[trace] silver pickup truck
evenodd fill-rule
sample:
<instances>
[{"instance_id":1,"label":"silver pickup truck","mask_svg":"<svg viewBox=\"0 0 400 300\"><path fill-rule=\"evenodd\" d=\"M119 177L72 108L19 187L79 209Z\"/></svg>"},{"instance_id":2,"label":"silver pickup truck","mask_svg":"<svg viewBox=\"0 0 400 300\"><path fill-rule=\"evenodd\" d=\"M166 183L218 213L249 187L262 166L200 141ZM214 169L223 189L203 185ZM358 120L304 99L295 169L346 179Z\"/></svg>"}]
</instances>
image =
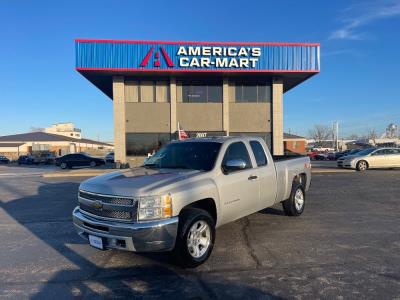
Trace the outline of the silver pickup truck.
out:
<instances>
[{"instance_id":1,"label":"silver pickup truck","mask_svg":"<svg viewBox=\"0 0 400 300\"><path fill-rule=\"evenodd\" d=\"M286 215L295 216L302 214L305 204L305 192L309 189L311 178L311 165L308 157L272 157L264 141L257 137L222 137L218 138L190 139L183 141L171 142L147 160L142 167L107 174L92 178L81 183L78 197L80 205L73 210L73 221L78 234L88 240L91 245L100 249L116 249L140 252L173 251L178 263L186 267L194 267L206 261L212 251L217 227L236 220L281 202Z\"/></svg>"}]
</instances>

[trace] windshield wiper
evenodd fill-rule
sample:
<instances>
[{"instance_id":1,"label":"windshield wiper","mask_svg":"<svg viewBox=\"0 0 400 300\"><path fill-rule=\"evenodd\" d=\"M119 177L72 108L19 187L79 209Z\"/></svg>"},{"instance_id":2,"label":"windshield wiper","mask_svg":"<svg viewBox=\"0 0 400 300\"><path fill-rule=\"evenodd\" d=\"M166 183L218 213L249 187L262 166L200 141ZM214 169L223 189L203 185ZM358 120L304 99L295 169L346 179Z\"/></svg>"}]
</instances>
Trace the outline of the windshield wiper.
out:
<instances>
[{"instance_id":1,"label":"windshield wiper","mask_svg":"<svg viewBox=\"0 0 400 300\"><path fill-rule=\"evenodd\" d=\"M172 165L170 166L161 166L161 168L176 169L192 169L188 167L187 166L179 165Z\"/></svg>"},{"instance_id":2,"label":"windshield wiper","mask_svg":"<svg viewBox=\"0 0 400 300\"><path fill-rule=\"evenodd\" d=\"M153 168L158 167L158 164L154 163L147 163L149 164L144 164L143 167L148 168Z\"/></svg>"}]
</instances>

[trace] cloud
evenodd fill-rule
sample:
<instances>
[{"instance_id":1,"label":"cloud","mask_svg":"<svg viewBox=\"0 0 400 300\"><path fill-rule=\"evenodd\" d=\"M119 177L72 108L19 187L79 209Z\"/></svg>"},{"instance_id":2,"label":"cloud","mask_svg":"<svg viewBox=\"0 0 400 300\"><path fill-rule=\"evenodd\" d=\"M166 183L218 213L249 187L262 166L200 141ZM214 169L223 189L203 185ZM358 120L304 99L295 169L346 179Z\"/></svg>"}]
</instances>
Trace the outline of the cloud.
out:
<instances>
[{"instance_id":1,"label":"cloud","mask_svg":"<svg viewBox=\"0 0 400 300\"><path fill-rule=\"evenodd\" d=\"M331 33L329 39L356 40L363 40L367 37L367 33L362 31L362 28L370 23L389 18L400 16L400 0L393 0L390 1L363 2L357 5L350 6L342 12L346 15L352 15L343 17L341 21L344 24L339 28Z\"/></svg>"}]
</instances>

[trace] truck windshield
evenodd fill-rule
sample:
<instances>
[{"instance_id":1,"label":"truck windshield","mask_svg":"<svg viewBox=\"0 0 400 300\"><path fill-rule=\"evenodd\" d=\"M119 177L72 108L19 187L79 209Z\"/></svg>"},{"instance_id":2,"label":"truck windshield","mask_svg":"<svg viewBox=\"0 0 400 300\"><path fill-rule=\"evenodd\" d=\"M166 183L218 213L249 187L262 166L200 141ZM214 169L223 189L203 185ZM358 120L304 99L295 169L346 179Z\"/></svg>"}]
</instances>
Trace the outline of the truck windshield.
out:
<instances>
[{"instance_id":1,"label":"truck windshield","mask_svg":"<svg viewBox=\"0 0 400 300\"><path fill-rule=\"evenodd\" d=\"M157 168L187 169L208 171L213 168L222 143L214 142L180 142L169 144L162 148L146 161L144 167Z\"/></svg>"}]
</instances>

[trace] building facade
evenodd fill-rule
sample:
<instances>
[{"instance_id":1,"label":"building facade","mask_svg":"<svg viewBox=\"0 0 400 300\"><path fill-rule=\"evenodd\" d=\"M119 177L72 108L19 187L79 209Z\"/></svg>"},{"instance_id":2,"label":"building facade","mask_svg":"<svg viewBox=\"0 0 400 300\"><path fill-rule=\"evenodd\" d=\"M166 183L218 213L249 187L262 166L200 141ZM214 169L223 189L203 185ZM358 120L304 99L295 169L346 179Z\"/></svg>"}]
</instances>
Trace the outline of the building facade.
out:
<instances>
[{"instance_id":1,"label":"building facade","mask_svg":"<svg viewBox=\"0 0 400 300\"><path fill-rule=\"evenodd\" d=\"M70 137L77 139L81 139L81 129L75 127L74 123L70 122L63 122L65 123L60 123L52 124L51 126L44 129L44 132L52 134L62 135Z\"/></svg>"},{"instance_id":2,"label":"building facade","mask_svg":"<svg viewBox=\"0 0 400 300\"><path fill-rule=\"evenodd\" d=\"M114 116L115 160L122 162L129 162L134 165L166 143L177 137L178 124L192 137L208 137L218 135L245 135L262 136L274 154L284 154L283 133L283 94L300 83L319 72L320 67L318 43L241 43L195 42L125 41L101 40L87 40L77 39L76 44L76 69L85 77L113 100Z\"/></svg>"},{"instance_id":3,"label":"building facade","mask_svg":"<svg viewBox=\"0 0 400 300\"><path fill-rule=\"evenodd\" d=\"M296 135L287 133L284 133L283 142L284 140L284 150L290 152L302 154L306 154L306 148L307 144L306 139L307 138Z\"/></svg>"},{"instance_id":4,"label":"building facade","mask_svg":"<svg viewBox=\"0 0 400 300\"><path fill-rule=\"evenodd\" d=\"M111 144L84 138L79 138L79 139L64 135L54 134L43 132L30 132L5 136L0 136L0 154L5 156L12 160L17 159L20 155L33 154L44 152L51 152L58 156L61 156L69 153L86 152L95 155L103 155L114 150L114 146Z\"/></svg>"}]
</instances>

